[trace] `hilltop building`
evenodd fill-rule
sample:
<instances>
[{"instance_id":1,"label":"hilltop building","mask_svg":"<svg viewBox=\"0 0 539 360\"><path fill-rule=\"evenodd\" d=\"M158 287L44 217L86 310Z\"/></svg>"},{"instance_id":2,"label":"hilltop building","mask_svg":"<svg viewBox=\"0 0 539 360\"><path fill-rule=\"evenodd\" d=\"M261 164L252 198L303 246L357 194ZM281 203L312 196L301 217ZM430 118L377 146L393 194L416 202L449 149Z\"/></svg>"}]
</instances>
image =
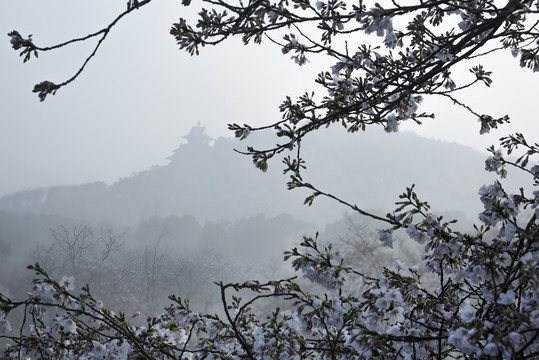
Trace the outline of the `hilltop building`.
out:
<instances>
[{"instance_id":1,"label":"hilltop building","mask_svg":"<svg viewBox=\"0 0 539 360\"><path fill-rule=\"evenodd\" d=\"M195 126L193 126L188 134L181 137L187 139L187 144L183 144L179 146L176 150L174 150L172 155L167 158L171 164L176 163L180 161L184 161L185 157L185 153L200 152L205 152L210 149L212 144L215 140L211 137L207 135L206 128L199 123Z\"/></svg>"}]
</instances>

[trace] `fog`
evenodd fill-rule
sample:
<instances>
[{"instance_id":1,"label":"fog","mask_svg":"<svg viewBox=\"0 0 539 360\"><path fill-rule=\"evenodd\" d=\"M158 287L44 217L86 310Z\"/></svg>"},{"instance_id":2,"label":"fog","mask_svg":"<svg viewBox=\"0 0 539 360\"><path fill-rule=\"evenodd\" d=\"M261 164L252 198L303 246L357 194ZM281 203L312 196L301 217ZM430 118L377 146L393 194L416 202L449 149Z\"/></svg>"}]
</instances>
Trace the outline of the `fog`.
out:
<instances>
[{"instance_id":1,"label":"fog","mask_svg":"<svg viewBox=\"0 0 539 360\"><path fill-rule=\"evenodd\" d=\"M374 233L383 225L358 219L335 201L318 198L310 208L302 204L308 193L301 190L288 191L279 158L273 160L267 173L256 170L250 159L233 151L249 145L275 142L272 134L256 135L242 142L232 138L226 123L266 124L280 118L278 106L286 95L294 96L316 88L312 80L323 64L315 59L301 69L269 44L245 48L236 40L218 48L206 49L197 58L178 51L167 29L185 10L178 1L162 1L151 5L118 25L79 79L41 104L31 90L34 84L43 80L60 81L72 75L91 49L86 44L44 55L25 64L10 47L7 36L0 45L0 71L2 80L0 116L0 165L3 171L0 186L0 289L16 296L29 290L32 273L23 269L28 264L38 262L54 277L75 276L78 288L87 282L109 305L154 311L162 306L171 292L190 299L205 312L216 306L212 293L214 281L240 281L254 277L275 278L290 272L289 266L282 264L282 253L318 231L323 241L331 241L348 250L348 261L361 264L369 274L399 257L414 263L420 250L403 236L393 250L381 248ZM382 216L392 210L399 194L414 183L421 199L429 201L435 212L460 221L458 225L468 229L482 207L476 194L479 187L495 178L483 170L487 146L513 130L535 137L539 134L538 122L530 120L536 94L532 89L528 71L520 71L509 54L494 61L494 87L463 94L482 111L502 116L510 109L513 123L480 138L478 123L470 114L448 103L426 99L424 111L441 110L438 117L421 125L405 125L398 134L385 134L380 128L352 135L335 126L305 140L306 180L333 194ZM106 24L126 4L106 1L83 3L20 1L5 4L0 19L3 34L17 28L23 35L34 34L34 42L48 45L94 31ZM520 99L507 99L506 92L518 82ZM514 176L505 186L515 190L522 181ZM368 261L359 255L372 254Z\"/></svg>"},{"instance_id":2,"label":"fog","mask_svg":"<svg viewBox=\"0 0 539 360\"><path fill-rule=\"evenodd\" d=\"M319 88L314 82L315 75L328 66L321 58L313 57L307 65L299 67L276 47L269 43L244 47L238 39L231 39L220 46L203 48L199 57L192 57L178 49L169 31L171 24L181 16L189 17L194 10L183 7L178 0L154 2L121 21L114 29L78 80L41 104L32 90L33 85L46 79L55 82L60 82L72 76L95 45L94 41L40 54L39 58L25 63L11 47L7 35L0 44L0 76L2 80L0 116L0 162L2 169L0 196L20 190L42 186L71 185L99 181L110 184L134 172L146 170L154 165L165 165L167 158L194 124L201 121L213 137L231 136L225 124L234 122L261 125L280 118L278 106L288 94L293 97ZM428 111L438 110L436 120L426 120L423 125L405 124L402 129L416 132L426 137L457 143L482 151L509 132L539 134L539 124L529 117L534 113L535 91L532 83L534 75L519 66L508 50L506 55L490 59L488 68L494 81L490 88L476 87L462 93L462 98L469 98L479 113L490 113L497 118L509 113L513 123L479 137L479 126L474 117L449 102L426 98L423 110ZM125 3L108 1L78 2L25 0L5 2L0 13L0 28L2 35L17 29L24 37L31 33L36 44L47 46L96 31L106 25L125 7ZM519 97L507 97L508 92L518 83ZM471 75L466 68L461 68L462 77Z\"/></svg>"},{"instance_id":3,"label":"fog","mask_svg":"<svg viewBox=\"0 0 539 360\"><path fill-rule=\"evenodd\" d=\"M346 252L346 259L367 273L373 273L397 259L416 263L421 248L405 236L398 237L394 249L382 248L376 231L384 225L358 217L333 200L317 199L311 207L303 205L303 199L310 194L301 190L287 190L279 159L274 159L265 173L255 168L249 158L233 152L239 141L228 137L213 138L202 124L194 124L164 165L157 165L124 177L109 185L100 181L70 186L41 187L0 197L0 249L3 269L0 283L7 293L18 295L27 292L32 273L24 270L25 265L38 262L54 277L75 276L77 287L89 283L95 294L112 306L155 312L167 303L167 296L173 293L190 299L204 311L218 307L218 298L211 297L215 281L242 281L251 278L269 279L290 275L290 265L282 262L283 252L297 246L304 236L314 236L318 231L321 241L335 243ZM392 211L400 193L414 183L419 196L429 201L435 212L460 221L458 226L465 231L482 207L476 195L481 184L493 182L494 177L482 170L485 154L460 145L424 138L406 131L389 136L383 131L371 130L361 134L344 134L338 129L330 129L305 141L305 180L380 216ZM262 144L272 140L271 135L253 137L250 144ZM504 186L515 189L523 179L512 177Z\"/></svg>"}]
</instances>

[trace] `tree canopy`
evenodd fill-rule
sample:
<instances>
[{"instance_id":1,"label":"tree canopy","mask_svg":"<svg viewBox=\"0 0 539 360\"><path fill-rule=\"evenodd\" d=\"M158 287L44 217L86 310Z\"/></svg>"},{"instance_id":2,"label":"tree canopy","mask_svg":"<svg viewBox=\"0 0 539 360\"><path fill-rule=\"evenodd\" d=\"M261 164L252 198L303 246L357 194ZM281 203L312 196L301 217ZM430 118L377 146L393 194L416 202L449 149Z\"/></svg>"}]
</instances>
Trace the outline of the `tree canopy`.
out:
<instances>
[{"instance_id":1,"label":"tree canopy","mask_svg":"<svg viewBox=\"0 0 539 360\"><path fill-rule=\"evenodd\" d=\"M223 305L222 314L205 314L192 311L187 301L171 296L173 303L163 314L148 318L144 325L136 324L128 314L113 312L92 296L88 287L75 295L71 278L55 281L37 264L31 267L37 274L33 291L26 300L14 301L0 294L0 335L12 342L3 357L127 359L184 358L263 359L267 358L396 359L497 358L526 359L539 356L539 190L522 189L516 193L507 193L499 181L480 187L478 196L485 207L473 232L465 233L451 229L453 221L434 215L428 203L420 199L411 185L401 196L394 211L384 216L370 213L354 204L323 191L302 179L301 143L310 133L338 123L352 133L376 124L393 133L403 121L421 121L434 115L419 111L425 96L441 96L468 110L479 122L480 134L509 122L508 115L479 114L457 92L476 85L490 86L489 59L498 51L512 52L521 66L539 72L539 1L443 0L380 3L300 0L206 1L199 3L183 0L185 6L202 6L197 20L181 19L170 28L180 48L196 56L205 45L217 45L234 36L240 36L245 44L271 41L301 66L313 56L329 57L334 65L319 74L316 81L323 93L307 92L296 100L287 97L281 105L282 119L266 126L228 125L238 138L246 139L252 131L275 131L279 141L274 147L246 150L258 168L265 170L271 158L286 151L294 152L284 158L284 172L290 175L289 188L305 187L313 191L305 201L310 206L317 196L327 196L380 223L379 239L385 245L392 246L392 233L403 230L426 249L421 264L390 263L378 277L369 277L344 264L342 256L332 245L322 246L315 237L305 237L300 247L285 253L295 270L322 288L308 292L297 279L218 284ZM513 170L528 173L531 185L539 186L538 144L517 133L501 138L501 150L492 147L484 168L504 178ZM129 1L125 10L104 30L51 47L39 47L16 31L10 32L11 44L28 61L33 55L98 36L97 46L74 76L59 85L45 80L34 88L41 101L78 77L113 27L126 15L152 1ZM9 335L12 326L6 316L18 310L30 315L32 326L27 334L24 320L17 335ZM269 299L280 305L261 317L252 306ZM51 322L44 315L49 309L59 312ZM463 80L454 80L456 71Z\"/></svg>"}]
</instances>

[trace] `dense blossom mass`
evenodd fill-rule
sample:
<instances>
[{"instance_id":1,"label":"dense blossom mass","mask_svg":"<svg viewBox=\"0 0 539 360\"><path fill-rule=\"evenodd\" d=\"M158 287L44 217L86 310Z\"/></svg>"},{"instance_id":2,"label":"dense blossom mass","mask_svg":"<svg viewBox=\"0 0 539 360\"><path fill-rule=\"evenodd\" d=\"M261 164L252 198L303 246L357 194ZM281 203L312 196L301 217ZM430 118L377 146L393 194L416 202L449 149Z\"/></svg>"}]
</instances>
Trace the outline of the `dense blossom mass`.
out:
<instances>
[{"instance_id":1,"label":"dense blossom mass","mask_svg":"<svg viewBox=\"0 0 539 360\"><path fill-rule=\"evenodd\" d=\"M288 0L277 1L255 0L242 3L207 1L211 9L201 9L195 26L183 18L170 29L180 48L197 55L203 46L215 45L234 35L241 36L245 44L266 40L275 43L300 66L311 56L323 55L334 59L334 65L315 80L324 90L322 97L308 92L295 101L288 97L281 106L282 119L265 127L233 124L228 126L243 140L253 131L275 130L281 142L271 149L246 149L257 167L265 171L269 158L292 149L295 155L284 157L285 170L290 176L289 188L309 188L313 193L304 201L310 205L317 196L330 197L362 215L380 221L380 243L391 247L393 234L402 231L425 248L420 264L390 263L378 277L370 277L345 264L341 253L331 245L321 245L316 237L305 237L300 247L284 253L299 274L319 286L308 289L296 278L258 282L217 284L223 306L221 314L194 313L187 301L171 296L172 305L156 317L149 316L142 325L137 314L115 312L93 296L86 286L80 294L73 291L73 279L66 277L57 283L37 264L30 267L37 275L28 298L19 301L0 294L0 336L9 342L1 358L124 359L445 359L460 358L529 359L539 356L539 146L518 133L501 139L500 148L490 148L491 156L485 161L485 169L505 179L513 172L525 172L529 180L517 193L506 192L501 181L482 186L477 193L484 207L472 232L454 231L454 221L435 215L428 203L420 200L412 185L401 195L394 211L382 217L318 189L302 179L301 141L310 133L338 123L351 132L363 130L369 125L380 125L388 132L396 132L403 121L416 121L435 116L418 111L425 96L439 96L467 109L478 122L480 134L507 123L510 117L479 114L457 97L460 89L492 82L486 66L493 53L507 51L519 59L520 66L539 72L539 1L493 0L390 2L368 6L363 2ZM21 51L25 61L38 52L54 48L40 48L14 30L9 34L13 48ZM45 80L34 88L42 100L75 78L58 85ZM150 1L131 3L118 19ZM452 77L454 69L470 77L458 84ZM273 310L261 315L255 306L269 303ZM23 319L15 330L10 319L13 313ZM182 1L187 6L198 6L188 0Z\"/></svg>"}]
</instances>

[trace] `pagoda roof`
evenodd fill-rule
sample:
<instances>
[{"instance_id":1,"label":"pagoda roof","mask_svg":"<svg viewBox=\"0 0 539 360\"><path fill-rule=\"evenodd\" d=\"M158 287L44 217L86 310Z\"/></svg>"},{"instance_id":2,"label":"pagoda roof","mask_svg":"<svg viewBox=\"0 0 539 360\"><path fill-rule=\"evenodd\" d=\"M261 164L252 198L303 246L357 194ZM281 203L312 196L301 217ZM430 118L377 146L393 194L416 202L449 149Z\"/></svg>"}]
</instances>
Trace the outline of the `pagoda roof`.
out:
<instances>
[{"instance_id":1,"label":"pagoda roof","mask_svg":"<svg viewBox=\"0 0 539 360\"><path fill-rule=\"evenodd\" d=\"M176 157L181 147L186 145L189 146L201 147L202 146L209 146L209 143L215 139L207 135L205 127L200 125L200 122L198 122L197 125L193 126L188 134L181 137L187 139L188 143L180 146L175 150L174 150L172 155L166 159L172 160L175 156Z\"/></svg>"},{"instance_id":2,"label":"pagoda roof","mask_svg":"<svg viewBox=\"0 0 539 360\"><path fill-rule=\"evenodd\" d=\"M205 127L200 125L200 121L196 126L193 126L188 134L181 137L187 139L189 144L198 143L206 143L214 139L207 135Z\"/></svg>"}]
</instances>

